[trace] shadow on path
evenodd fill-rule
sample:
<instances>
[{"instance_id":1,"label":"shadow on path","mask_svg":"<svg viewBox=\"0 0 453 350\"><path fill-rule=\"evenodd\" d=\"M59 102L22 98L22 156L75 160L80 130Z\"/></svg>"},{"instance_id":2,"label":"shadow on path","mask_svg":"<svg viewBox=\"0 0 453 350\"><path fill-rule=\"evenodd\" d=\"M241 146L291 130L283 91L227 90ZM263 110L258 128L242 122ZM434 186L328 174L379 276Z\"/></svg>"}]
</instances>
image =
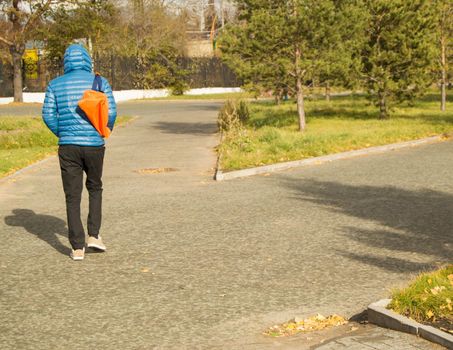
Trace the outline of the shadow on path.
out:
<instances>
[{"instance_id":1,"label":"shadow on path","mask_svg":"<svg viewBox=\"0 0 453 350\"><path fill-rule=\"evenodd\" d=\"M48 215L36 214L33 210L27 209L15 209L12 211L13 215L5 217L4 221L8 226L23 227L28 232L32 234L46 242L55 249L62 254L67 255L70 253L71 249L63 245L60 241L58 235L66 237L67 233L67 230L65 221L56 217Z\"/></svg>"},{"instance_id":2,"label":"shadow on path","mask_svg":"<svg viewBox=\"0 0 453 350\"><path fill-rule=\"evenodd\" d=\"M214 135L217 131L217 127L216 123L195 123L173 122L159 122L152 125L165 133L174 134L187 134L197 136Z\"/></svg>"},{"instance_id":3,"label":"shadow on path","mask_svg":"<svg viewBox=\"0 0 453 350\"><path fill-rule=\"evenodd\" d=\"M403 272L415 272L431 268L438 262L449 262L453 257L453 194L426 189L412 191L390 186L369 186L365 185L357 186L332 182L326 182L311 180L297 182L288 177L286 185L297 193L297 199L318 204L331 211L379 224L382 228L376 229L360 228L360 222L355 226L343 227L345 235L349 238L373 249L377 254L368 254L343 250L339 253L351 259L392 271ZM397 257L399 253L411 253L430 256L432 263L428 264ZM384 250L389 250L395 252L390 254Z\"/></svg>"}]
</instances>

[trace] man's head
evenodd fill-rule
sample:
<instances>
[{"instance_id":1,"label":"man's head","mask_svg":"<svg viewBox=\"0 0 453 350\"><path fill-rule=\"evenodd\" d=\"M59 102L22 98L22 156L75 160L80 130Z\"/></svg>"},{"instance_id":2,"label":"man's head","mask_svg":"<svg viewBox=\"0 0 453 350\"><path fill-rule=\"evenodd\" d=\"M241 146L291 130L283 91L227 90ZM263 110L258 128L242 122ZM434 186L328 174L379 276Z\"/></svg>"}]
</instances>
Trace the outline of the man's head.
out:
<instances>
[{"instance_id":1,"label":"man's head","mask_svg":"<svg viewBox=\"0 0 453 350\"><path fill-rule=\"evenodd\" d=\"M71 44L66 50L64 56L64 72L68 73L75 70L84 70L92 73L92 61L90 56L88 52L82 45L78 44Z\"/></svg>"}]
</instances>

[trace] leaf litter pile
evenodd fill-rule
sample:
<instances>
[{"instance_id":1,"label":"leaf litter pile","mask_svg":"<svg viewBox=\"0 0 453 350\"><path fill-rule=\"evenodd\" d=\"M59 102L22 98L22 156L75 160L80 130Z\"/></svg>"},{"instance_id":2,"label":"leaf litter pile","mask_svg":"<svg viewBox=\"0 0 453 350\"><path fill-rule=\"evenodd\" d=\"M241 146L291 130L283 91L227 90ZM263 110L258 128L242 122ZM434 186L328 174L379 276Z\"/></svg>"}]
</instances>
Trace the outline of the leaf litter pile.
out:
<instances>
[{"instance_id":1,"label":"leaf litter pile","mask_svg":"<svg viewBox=\"0 0 453 350\"><path fill-rule=\"evenodd\" d=\"M349 323L346 319L341 316L335 314L325 317L320 314L304 319L296 318L286 323L280 325L276 325L271 327L263 333L266 335L274 337L281 337L294 335L300 333L306 332L310 332L322 330L333 327L337 327Z\"/></svg>"}]
</instances>

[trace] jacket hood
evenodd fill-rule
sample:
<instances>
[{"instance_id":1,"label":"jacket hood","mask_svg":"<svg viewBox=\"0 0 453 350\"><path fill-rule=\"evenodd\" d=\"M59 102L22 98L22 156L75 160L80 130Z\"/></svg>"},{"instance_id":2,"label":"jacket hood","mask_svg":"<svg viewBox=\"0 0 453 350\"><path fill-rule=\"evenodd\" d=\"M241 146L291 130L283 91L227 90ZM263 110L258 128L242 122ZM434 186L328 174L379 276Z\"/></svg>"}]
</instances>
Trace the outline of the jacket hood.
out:
<instances>
[{"instance_id":1,"label":"jacket hood","mask_svg":"<svg viewBox=\"0 0 453 350\"><path fill-rule=\"evenodd\" d=\"M68 73L75 70L83 70L92 73L92 61L90 56L87 50L81 45L77 44L73 44L68 47L65 52L64 57L64 73Z\"/></svg>"}]
</instances>

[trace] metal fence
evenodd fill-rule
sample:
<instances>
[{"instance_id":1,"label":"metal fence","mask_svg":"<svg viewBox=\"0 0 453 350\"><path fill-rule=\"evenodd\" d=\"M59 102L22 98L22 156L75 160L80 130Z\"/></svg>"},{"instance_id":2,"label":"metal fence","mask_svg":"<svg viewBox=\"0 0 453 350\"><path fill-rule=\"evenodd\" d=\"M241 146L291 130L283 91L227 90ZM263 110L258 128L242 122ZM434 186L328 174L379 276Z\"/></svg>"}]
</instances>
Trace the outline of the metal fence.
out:
<instances>
[{"instance_id":1,"label":"metal fence","mask_svg":"<svg viewBox=\"0 0 453 350\"><path fill-rule=\"evenodd\" d=\"M232 70L227 67L218 57L194 58L189 58L185 57L178 60L178 67L184 69L187 73L184 79L190 88L219 87L236 87L241 85L241 81L237 77ZM138 63L137 59L129 57L117 57L113 56L99 58L95 60L95 70L99 72L108 79L114 90L142 89L147 88L157 88L152 83L145 86L141 77L145 73ZM54 65L47 63L43 60L39 59L34 69L37 71L30 75L25 64L23 74L24 92L43 92L51 79L62 73L62 69L61 64ZM13 73L11 65L0 62L0 97L13 96Z\"/></svg>"}]
</instances>

